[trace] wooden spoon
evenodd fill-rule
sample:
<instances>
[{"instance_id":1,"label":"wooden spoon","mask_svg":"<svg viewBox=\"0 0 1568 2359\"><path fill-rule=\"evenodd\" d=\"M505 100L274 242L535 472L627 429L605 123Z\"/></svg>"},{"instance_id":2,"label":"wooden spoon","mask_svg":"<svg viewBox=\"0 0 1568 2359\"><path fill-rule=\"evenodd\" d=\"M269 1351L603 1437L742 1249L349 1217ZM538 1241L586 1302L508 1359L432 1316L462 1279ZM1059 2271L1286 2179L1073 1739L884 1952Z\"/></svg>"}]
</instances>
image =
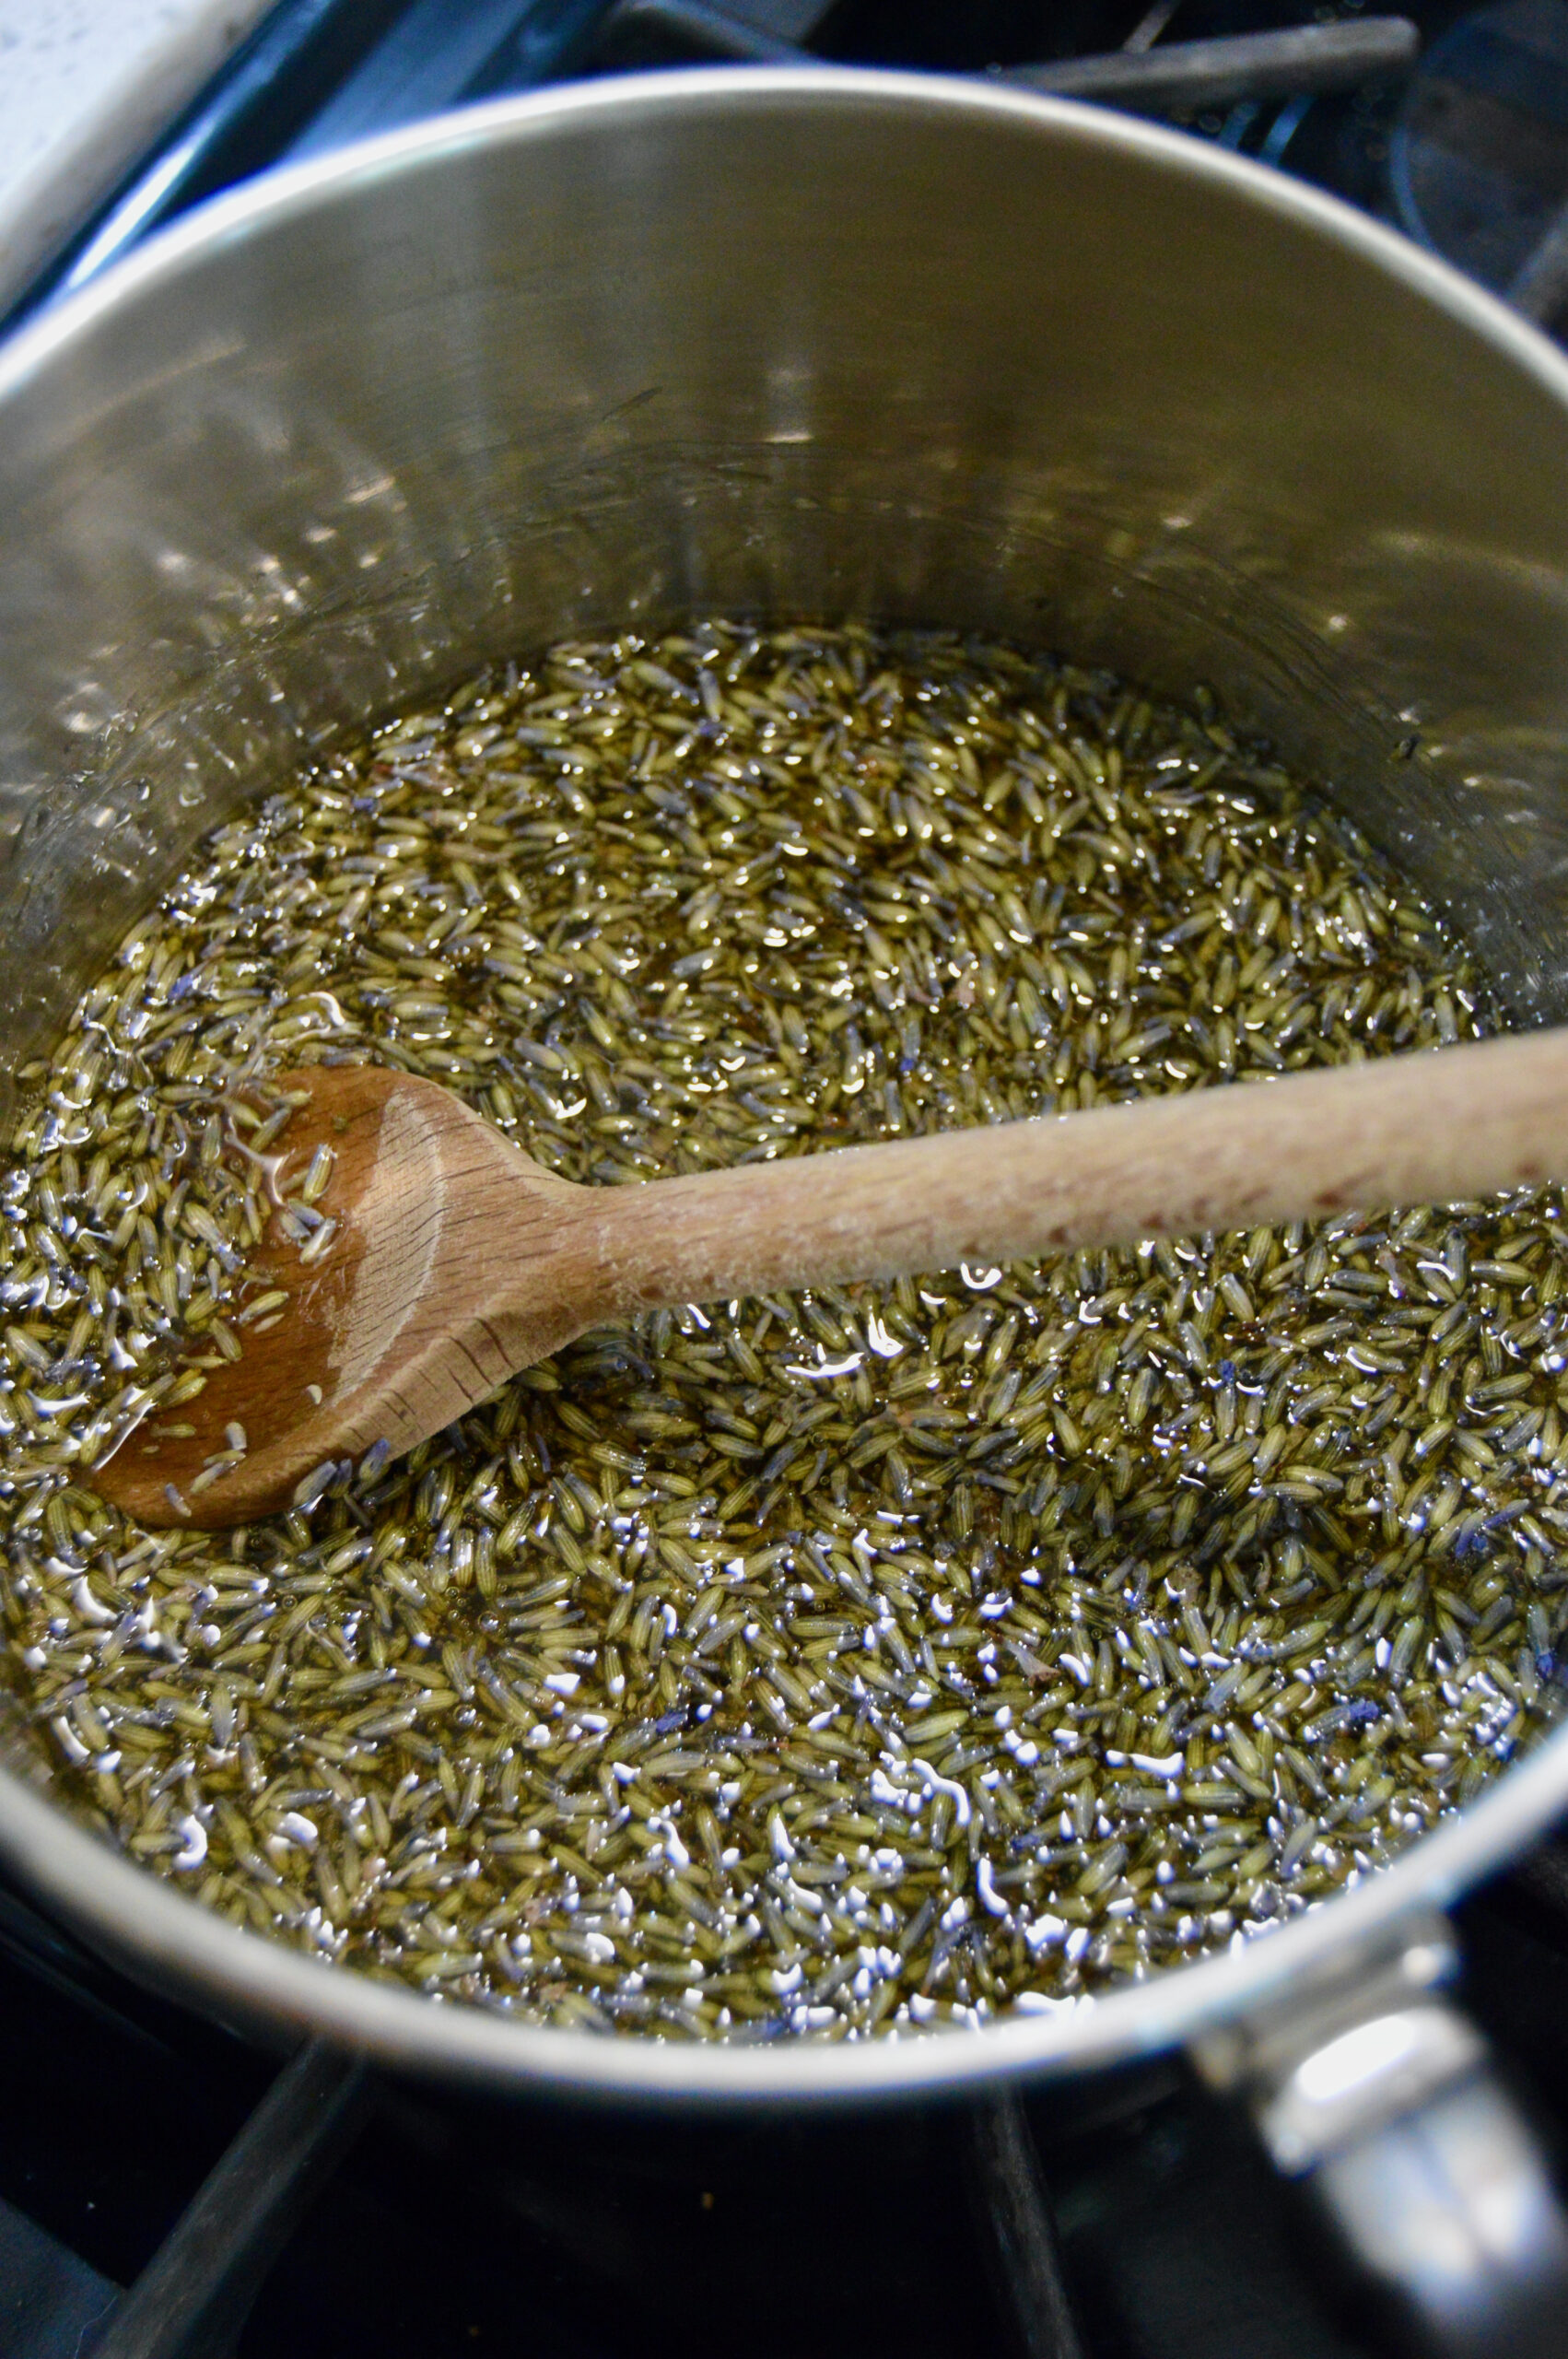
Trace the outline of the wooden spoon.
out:
<instances>
[{"instance_id":1,"label":"wooden spoon","mask_svg":"<svg viewBox=\"0 0 1568 2359\"><path fill-rule=\"evenodd\" d=\"M286 1078L304 1097L281 1137L297 1169L324 1143L335 1159L318 1209L339 1223L330 1249L310 1264L274 1229L249 1266L289 1299L269 1332L247 1330L240 1360L201 1359L205 1389L173 1413L155 1411L91 1475L99 1490L145 1524L225 1528L315 1495L346 1461L405 1453L534 1362L597 1325L658 1307L1025 1259L1066 1250L1474 1196L1568 1176L1568 1028L1076 1113L632 1185L585 1188L548 1174L439 1086L380 1067L310 1068Z\"/></svg>"}]
</instances>

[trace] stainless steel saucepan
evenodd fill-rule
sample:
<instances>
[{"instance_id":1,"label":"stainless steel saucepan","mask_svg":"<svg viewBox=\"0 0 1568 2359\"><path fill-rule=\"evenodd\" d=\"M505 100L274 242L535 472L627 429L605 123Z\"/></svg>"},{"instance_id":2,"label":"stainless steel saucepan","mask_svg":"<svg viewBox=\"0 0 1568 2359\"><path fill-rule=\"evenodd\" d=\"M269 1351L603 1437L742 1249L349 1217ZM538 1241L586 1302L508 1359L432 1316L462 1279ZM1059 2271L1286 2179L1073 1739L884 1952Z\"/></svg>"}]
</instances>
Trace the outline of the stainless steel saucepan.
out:
<instances>
[{"instance_id":1,"label":"stainless steel saucepan","mask_svg":"<svg viewBox=\"0 0 1568 2359\"><path fill-rule=\"evenodd\" d=\"M1106 663L1174 695L1207 680L1462 921L1518 1022L1568 1017L1568 362L1499 305L1357 214L1210 147L1082 108L941 80L812 69L705 72L570 88L420 126L221 199L19 336L0 356L0 1047L8 1070L44 1044L111 942L215 820L343 734L505 652L594 628L710 611L871 616L981 627ZM362 1978L233 1929L72 1823L14 1706L0 1780L0 1846L41 1894L123 1961L233 2020L326 2033L404 2065L483 2082L704 2102L853 2099L1088 2070L1178 2043L1251 2104L1276 2163L1305 2179L1447 2352L1556 2348L1539 2311L1568 2282L1568 2241L1525 2132L1489 2077L1480 2041L1447 1999L1444 1906L1568 1809L1568 1732L1548 1741L1391 1868L1250 1944L1066 2012L943 2036L724 2048L533 2027Z\"/></svg>"}]
</instances>

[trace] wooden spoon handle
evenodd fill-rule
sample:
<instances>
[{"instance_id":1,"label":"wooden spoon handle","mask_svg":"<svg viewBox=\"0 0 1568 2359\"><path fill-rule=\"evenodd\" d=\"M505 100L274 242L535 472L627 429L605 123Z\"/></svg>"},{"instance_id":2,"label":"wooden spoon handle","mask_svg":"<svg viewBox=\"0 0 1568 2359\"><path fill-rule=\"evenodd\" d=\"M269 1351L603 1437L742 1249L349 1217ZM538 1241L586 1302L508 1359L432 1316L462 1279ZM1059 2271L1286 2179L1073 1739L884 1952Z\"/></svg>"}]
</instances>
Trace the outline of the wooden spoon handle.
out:
<instances>
[{"instance_id":1,"label":"wooden spoon handle","mask_svg":"<svg viewBox=\"0 0 1568 2359\"><path fill-rule=\"evenodd\" d=\"M1568 1027L1395 1057L1267 1082L1204 1088L1161 1098L596 1192L593 1245L607 1309L632 1309L1033 1258L1059 1250L1410 1204L1450 1202L1568 1176Z\"/></svg>"}]
</instances>

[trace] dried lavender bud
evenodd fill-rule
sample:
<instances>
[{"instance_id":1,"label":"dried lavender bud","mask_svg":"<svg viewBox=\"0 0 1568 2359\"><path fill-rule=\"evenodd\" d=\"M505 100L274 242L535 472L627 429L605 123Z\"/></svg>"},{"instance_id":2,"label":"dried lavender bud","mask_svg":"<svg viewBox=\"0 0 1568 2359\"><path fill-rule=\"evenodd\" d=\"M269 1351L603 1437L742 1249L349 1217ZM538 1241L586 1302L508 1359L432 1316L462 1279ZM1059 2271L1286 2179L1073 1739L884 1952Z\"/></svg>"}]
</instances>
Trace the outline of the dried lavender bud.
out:
<instances>
[{"instance_id":1,"label":"dried lavender bud","mask_svg":"<svg viewBox=\"0 0 1568 2359\"><path fill-rule=\"evenodd\" d=\"M1466 1801L1535 1729L1560 1627L1568 1466L1559 1342L1568 1238L1557 1192L662 1314L586 1339L400 1463L323 1467L289 1514L235 1535L138 1532L76 1479L128 1419L171 1426L203 1379L167 1364L181 1332L230 1356L282 1310L243 1261L275 1206L309 1251L328 1173L288 1161L276 1073L311 1060L384 1061L439 1079L552 1169L603 1184L1328 1063L1473 1035L1497 1023L1468 951L1350 828L1211 716L1157 706L1113 680L956 638L704 624L664 640L564 645L392 725L216 833L90 991L33 1090L0 1191L0 1500L10 1668L73 1802L136 1856L234 1920L415 1986L531 2016L678 2036L849 2032L1069 2002L1331 1895Z\"/></svg>"}]
</instances>

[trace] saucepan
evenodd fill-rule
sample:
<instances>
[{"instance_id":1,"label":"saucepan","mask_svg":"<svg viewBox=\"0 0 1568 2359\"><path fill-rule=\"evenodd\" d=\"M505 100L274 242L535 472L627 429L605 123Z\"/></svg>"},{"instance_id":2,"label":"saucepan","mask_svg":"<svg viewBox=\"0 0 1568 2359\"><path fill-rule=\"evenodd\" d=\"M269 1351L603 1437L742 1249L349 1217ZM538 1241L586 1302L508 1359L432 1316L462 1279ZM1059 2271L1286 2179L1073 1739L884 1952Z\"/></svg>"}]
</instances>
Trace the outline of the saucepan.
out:
<instances>
[{"instance_id":1,"label":"saucepan","mask_svg":"<svg viewBox=\"0 0 1568 2359\"><path fill-rule=\"evenodd\" d=\"M24 332L0 356L0 1062L9 1073L47 1042L99 958L217 818L364 723L516 650L609 625L722 612L960 624L1107 664L1177 698L1205 681L1459 920L1516 1024L1568 1018L1568 362L1538 334L1435 262L1331 200L1195 141L1084 108L936 78L810 69L702 72L568 88L435 122L253 185L211 205ZM418 1997L234 1930L73 1822L15 1705L0 1774L0 1848L46 1900L127 1965L237 2023L354 2043L402 2067L486 2083L699 2105L830 2103L1072 2075L1176 2046L1251 2107L1276 2164L1313 2186L1375 2273L1399 2286L1442 2349L1526 2348L1568 2283L1568 2237L1531 2142L1445 1988L1454 1952L1442 1910L1568 1809L1568 1733L1550 1736L1391 1866L1249 1943L1071 2009L942 2036L739 2047L594 2036Z\"/></svg>"}]
</instances>

